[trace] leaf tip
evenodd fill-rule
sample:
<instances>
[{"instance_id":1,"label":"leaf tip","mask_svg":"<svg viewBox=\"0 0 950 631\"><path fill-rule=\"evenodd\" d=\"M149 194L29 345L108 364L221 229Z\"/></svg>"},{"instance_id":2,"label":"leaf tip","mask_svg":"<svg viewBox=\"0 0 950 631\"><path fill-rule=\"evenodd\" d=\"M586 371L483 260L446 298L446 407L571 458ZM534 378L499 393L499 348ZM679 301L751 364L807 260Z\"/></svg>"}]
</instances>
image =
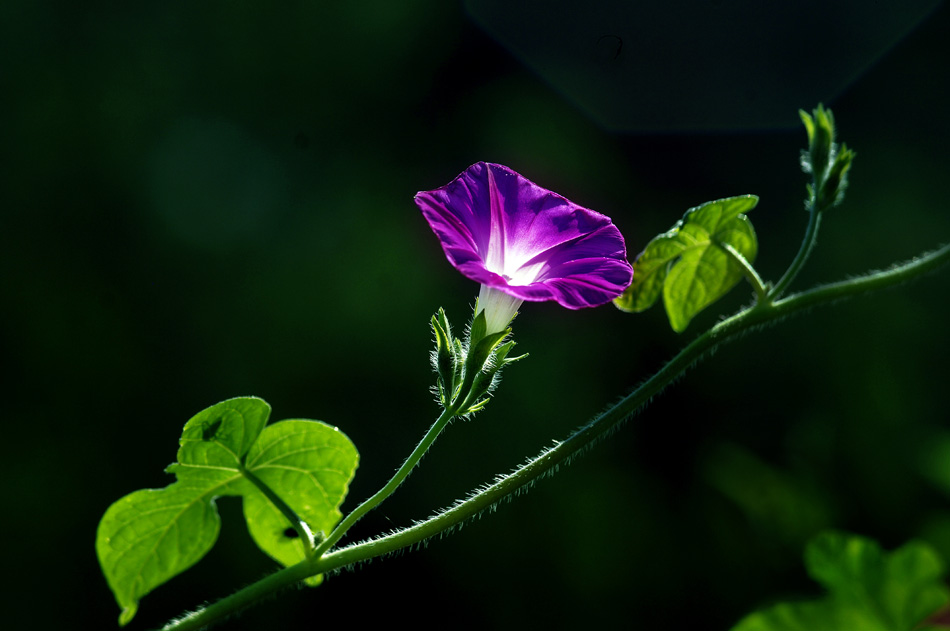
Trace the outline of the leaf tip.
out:
<instances>
[{"instance_id":1,"label":"leaf tip","mask_svg":"<svg viewBox=\"0 0 950 631\"><path fill-rule=\"evenodd\" d=\"M123 608L123 609L119 616L118 621L119 626L122 627L126 626L134 617L137 612L138 603L136 601Z\"/></svg>"},{"instance_id":2,"label":"leaf tip","mask_svg":"<svg viewBox=\"0 0 950 631\"><path fill-rule=\"evenodd\" d=\"M630 306L631 301L629 289L616 298L612 299L612 304L618 309L627 313L635 312Z\"/></svg>"},{"instance_id":3,"label":"leaf tip","mask_svg":"<svg viewBox=\"0 0 950 631\"><path fill-rule=\"evenodd\" d=\"M668 315L671 327L676 334L681 334L685 331L689 324L690 318L681 317L678 315L674 315L668 312Z\"/></svg>"}]
</instances>

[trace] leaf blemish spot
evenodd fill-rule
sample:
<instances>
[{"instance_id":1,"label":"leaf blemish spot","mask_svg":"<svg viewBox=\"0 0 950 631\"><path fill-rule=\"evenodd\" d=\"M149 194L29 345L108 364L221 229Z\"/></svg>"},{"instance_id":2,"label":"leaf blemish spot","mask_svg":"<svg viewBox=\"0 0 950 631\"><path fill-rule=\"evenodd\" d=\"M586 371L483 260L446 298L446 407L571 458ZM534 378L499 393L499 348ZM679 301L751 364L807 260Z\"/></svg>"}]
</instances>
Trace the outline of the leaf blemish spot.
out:
<instances>
[{"instance_id":1,"label":"leaf blemish spot","mask_svg":"<svg viewBox=\"0 0 950 631\"><path fill-rule=\"evenodd\" d=\"M215 436L222 423L222 418L218 418L218 419L211 423L203 427L202 432L202 441L208 441L212 440Z\"/></svg>"}]
</instances>

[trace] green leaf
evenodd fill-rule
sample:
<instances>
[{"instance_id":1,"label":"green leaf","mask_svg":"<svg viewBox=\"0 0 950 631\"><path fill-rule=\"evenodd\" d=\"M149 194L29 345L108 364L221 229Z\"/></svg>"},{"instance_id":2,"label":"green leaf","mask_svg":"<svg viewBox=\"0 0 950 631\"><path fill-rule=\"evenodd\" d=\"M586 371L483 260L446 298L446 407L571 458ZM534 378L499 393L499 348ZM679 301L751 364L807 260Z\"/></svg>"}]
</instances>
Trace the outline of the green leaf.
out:
<instances>
[{"instance_id":1,"label":"green leaf","mask_svg":"<svg viewBox=\"0 0 950 631\"><path fill-rule=\"evenodd\" d=\"M878 622L865 611L836 605L826 600L800 603L781 603L759 612L754 613L746 617L730 631L893 631L881 627Z\"/></svg>"},{"instance_id":2,"label":"green leaf","mask_svg":"<svg viewBox=\"0 0 950 631\"><path fill-rule=\"evenodd\" d=\"M342 516L339 510L358 465L359 455L351 441L335 427L317 421L301 420L285 420L267 427L247 454L246 467L271 488L316 532L329 533ZM306 559L304 543L297 535L288 519L260 492L245 494L244 512L252 538L262 550L285 567ZM311 585L319 584L321 576L306 580Z\"/></svg>"},{"instance_id":3,"label":"green leaf","mask_svg":"<svg viewBox=\"0 0 950 631\"><path fill-rule=\"evenodd\" d=\"M941 580L944 570L941 558L928 546L919 542L911 542L890 553L884 553L876 542L862 537L836 532L826 532L815 537L806 548L805 561L809 574L829 591L824 598L810 602L778 604L745 617L732 631L837 631L844 629L851 631L910 631L950 601L950 592Z\"/></svg>"},{"instance_id":4,"label":"green leaf","mask_svg":"<svg viewBox=\"0 0 950 631\"><path fill-rule=\"evenodd\" d=\"M173 483L166 488L141 490L124 497L109 508L100 523L97 534L96 549L102 569L122 611L118 623L123 626L135 616L139 599L154 588L193 565L208 552L216 540L220 527L220 519L211 498L214 491L195 481Z\"/></svg>"},{"instance_id":5,"label":"green leaf","mask_svg":"<svg viewBox=\"0 0 950 631\"><path fill-rule=\"evenodd\" d=\"M213 502L217 496L233 494L233 484L242 480L238 467L244 454L257 437L266 422L270 408L263 400L251 398L239 398L222 402L199 413L186 423L180 442L178 462L167 469L176 473L178 481L163 489L140 490L122 498L107 510L98 528L96 546L101 567L122 611L120 625L127 624L135 614L140 597L193 565L207 553L216 541L221 523Z\"/></svg>"},{"instance_id":6,"label":"green leaf","mask_svg":"<svg viewBox=\"0 0 950 631\"><path fill-rule=\"evenodd\" d=\"M950 593L940 580L944 570L942 560L932 548L920 542L910 542L889 554L884 553L878 544L870 539L830 531L816 537L806 549L806 565L810 575L840 599L856 603L875 602L878 615L887 629L910 629L950 600Z\"/></svg>"},{"instance_id":7,"label":"green leaf","mask_svg":"<svg viewBox=\"0 0 950 631\"><path fill-rule=\"evenodd\" d=\"M178 463L170 466L167 472L177 472L183 468L191 467L212 470L224 468L236 471L251 446L257 439L264 427L270 414L270 406L260 398L242 397L228 400L207 408L190 419L183 428L178 455Z\"/></svg>"},{"instance_id":8,"label":"green leaf","mask_svg":"<svg viewBox=\"0 0 950 631\"><path fill-rule=\"evenodd\" d=\"M177 462L167 468L178 480L164 489L138 490L115 503L106 512L98 527L96 547L101 567L121 609L120 626L128 623L135 615L139 600L153 589L197 563L215 543L221 525L214 499L227 495L243 495L249 529L259 547L285 566L304 558L303 543L284 534L291 523L243 473L249 469L315 530L329 530L340 518L339 508L359 460L354 446L339 430L316 421L282 421L265 428L271 407L261 399L246 397L227 400L204 410L187 422L181 436ZM320 583L316 577L308 582Z\"/></svg>"},{"instance_id":9,"label":"green leaf","mask_svg":"<svg viewBox=\"0 0 950 631\"><path fill-rule=\"evenodd\" d=\"M654 238L634 262L634 275L632 285L613 302L623 311L640 312L652 306L662 294L672 329L681 333L697 313L720 298L743 278L743 268L722 245L727 244L749 262L754 261L758 247L755 232L745 214L756 206L759 198L750 194L713 201L688 210L682 219L669 231Z\"/></svg>"}]
</instances>

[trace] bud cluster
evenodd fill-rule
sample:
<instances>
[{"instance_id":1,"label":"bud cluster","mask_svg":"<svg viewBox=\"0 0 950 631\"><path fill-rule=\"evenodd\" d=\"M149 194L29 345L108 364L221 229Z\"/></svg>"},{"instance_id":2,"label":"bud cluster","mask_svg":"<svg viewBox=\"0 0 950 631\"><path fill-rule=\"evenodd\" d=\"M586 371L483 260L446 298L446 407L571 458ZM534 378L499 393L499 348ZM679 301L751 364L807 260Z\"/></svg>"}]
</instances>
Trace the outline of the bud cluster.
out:
<instances>
[{"instance_id":1,"label":"bud cluster","mask_svg":"<svg viewBox=\"0 0 950 631\"><path fill-rule=\"evenodd\" d=\"M504 366L520 359L526 355L510 358L509 354L515 345L514 341L504 341L512 331L507 326L503 331L488 333L484 310L477 311L465 342L453 335L444 310L440 308L431 321L437 347L432 354L432 365L437 374L437 394L442 407L461 417L475 412L487 405L490 393L500 380L500 371Z\"/></svg>"},{"instance_id":2,"label":"bud cluster","mask_svg":"<svg viewBox=\"0 0 950 631\"><path fill-rule=\"evenodd\" d=\"M810 115L801 109L799 113L807 132L809 148L802 152L801 162L803 170L813 175L813 183L808 185L809 199L815 208L822 209L837 205L842 201L847 184L847 173L851 166L855 153L843 144L839 147L834 141L836 131L832 112L820 105Z\"/></svg>"}]
</instances>

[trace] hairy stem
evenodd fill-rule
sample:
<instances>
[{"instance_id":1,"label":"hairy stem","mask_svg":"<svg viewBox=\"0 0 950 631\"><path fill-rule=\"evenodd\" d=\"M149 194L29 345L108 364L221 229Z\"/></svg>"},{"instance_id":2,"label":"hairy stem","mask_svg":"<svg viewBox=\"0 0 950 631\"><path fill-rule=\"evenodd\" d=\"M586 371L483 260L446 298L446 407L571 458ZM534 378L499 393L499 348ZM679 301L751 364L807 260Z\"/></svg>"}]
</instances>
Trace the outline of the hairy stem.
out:
<instances>
[{"instance_id":1,"label":"hairy stem","mask_svg":"<svg viewBox=\"0 0 950 631\"><path fill-rule=\"evenodd\" d=\"M778 299L795 278L808 258L816 242L823 209L817 206L813 193L808 205L809 219L804 238L796 255L789 267L781 278L768 294L768 298L772 300ZM817 187L817 182L812 186Z\"/></svg>"},{"instance_id":2,"label":"hairy stem","mask_svg":"<svg viewBox=\"0 0 950 631\"><path fill-rule=\"evenodd\" d=\"M403 464L392 477L389 482L345 517L342 521L315 550L315 557L319 557L343 537L350 527L394 492L397 487L402 483L432 444L443 429L455 415L455 409L448 406L433 424L420 442Z\"/></svg>"},{"instance_id":3,"label":"hairy stem","mask_svg":"<svg viewBox=\"0 0 950 631\"><path fill-rule=\"evenodd\" d=\"M950 261L950 244L885 271L872 272L856 278L821 286L777 301L748 308L719 323L698 337L632 393L565 439L507 475L501 476L492 484L475 492L452 507L426 520L383 537L351 545L281 570L215 603L168 624L163 631L186 631L199 629L222 619L281 589L291 586L309 576L334 570L417 544L432 536L448 531L550 472L555 465L568 461L611 431L647 404L649 400L715 348L749 330L774 323L815 306L894 286L929 272ZM351 514L356 515L362 507L373 501L376 495ZM446 416L446 412L436 423L435 428Z\"/></svg>"}]
</instances>

